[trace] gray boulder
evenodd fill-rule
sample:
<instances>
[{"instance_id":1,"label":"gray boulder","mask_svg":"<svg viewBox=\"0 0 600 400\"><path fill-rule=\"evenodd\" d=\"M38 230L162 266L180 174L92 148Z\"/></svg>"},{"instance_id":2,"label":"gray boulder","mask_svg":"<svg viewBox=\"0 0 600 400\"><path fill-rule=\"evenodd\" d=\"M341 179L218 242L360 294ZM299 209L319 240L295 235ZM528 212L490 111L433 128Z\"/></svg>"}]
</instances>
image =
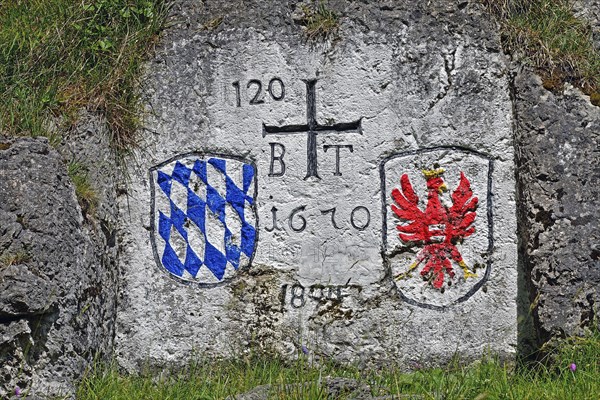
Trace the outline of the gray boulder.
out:
<instances>
[{"instance_id":1,"label":"gray boulder","mask_svg":"<svg viewBox=\"0 0 600 400\"><path fill-rule=\"evenodd\" d=\"M112 323L115 305L114 253L110 249L115 245L110 235L105 235L101 226L106 222L88 217L84 218L62 156L42 138L0 138L0 398L6 398L14 393L16 387L33 396L52 396L72 394L74 381L79 378L95 355L102 355L111 349L113 332Z\"/></svg>"},{"instance_id":2,"label":"gray boulder","mask_svg":"<svg viewBox=\"0 0 600 400\"><path fill-rule=\"evenodd\" d=\"M552 338L583 334L587 328L598 322L596 313L600 296L600 231L598 227L600 212L598 201L600 194L600 108L592 105L588 97L569 87L557 94L544 90L538 77L528 71L519 71L514 82L516 129L517 178L519 189L518 213L521 245L520 254L535 330L529 337L538 337L530 345L534 348Z\"/></svg>"}]
</instances>

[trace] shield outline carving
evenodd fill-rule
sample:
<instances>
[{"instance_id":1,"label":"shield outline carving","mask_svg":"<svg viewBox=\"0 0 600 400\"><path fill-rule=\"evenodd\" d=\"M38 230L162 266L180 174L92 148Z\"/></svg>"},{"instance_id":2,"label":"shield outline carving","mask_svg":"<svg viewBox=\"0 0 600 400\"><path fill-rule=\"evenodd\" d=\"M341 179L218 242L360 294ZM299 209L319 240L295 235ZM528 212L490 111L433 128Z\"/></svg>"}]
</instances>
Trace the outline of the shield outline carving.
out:
<instances>
[{"instance_id":1,"label":"shield outline carving","mask_svg":"<svg viewBox=\"0 0 600 400\"><path fill-rule=\"evenodd\" d=\"M389 156L383 159L380 164L380 177L382 201L382 247L381 252L386 275L389 279L403 301L410 304L424 308L441 311L467 300L483 286L488 280L491 272L492 264L491 256L493 251L494 242L493 235L493 210L492 187L492 178L494 167L494 160L489 156L483 153L470 149L457 146L437 146L435 147L425 148L397 153ZM392 188L386 188L386 173L385 168L387 163L394 159L414 155L430 153L445 150L449 150L469 154L480 158L488 162L487 187L487 197L485 201L488 223L488 241L486 267L484 275L474 286L459 298L446 305L436 305L418 301L407 296L393 281L393 273L390 260L388 256L388 239L387 235L388 229L387 219L390 212L389 207L389 195L388 190Z\"/></svg>"},{"instance_id":2,"label":"shield outline carving","mask_svg":"<svg viewBox=\"0 0 600 400\"><path fill-rule=\"evenodd\" d=\"M258 191L258 171L256 163L252 160L241 156L229 154L213 152L201 152L196 151L178 154L150 168L148 173L149 177L151 197L150 228L150 235L152 250L157 267L169 277L181 283L195 285L208 288L215 287L231 281L237 277L239 273L250 268L254 259L258 245L259 239L259 219L257 203ZM156 221L156 193L157 183L154 178L154 172L169 164L190 157L196 157L199 159L206 160L210 158L218 158L226 160L234 160L251 166L254 172L253 185L253 202L250 208L252 210L254 218L255 239L252 254L248 259L247 264L239 267L234 275L223 279L218 282L211 283L188 279L178 276L167 269L163 264L157 248L156 239L157 232Z\"/></svg>"}]
</instances>

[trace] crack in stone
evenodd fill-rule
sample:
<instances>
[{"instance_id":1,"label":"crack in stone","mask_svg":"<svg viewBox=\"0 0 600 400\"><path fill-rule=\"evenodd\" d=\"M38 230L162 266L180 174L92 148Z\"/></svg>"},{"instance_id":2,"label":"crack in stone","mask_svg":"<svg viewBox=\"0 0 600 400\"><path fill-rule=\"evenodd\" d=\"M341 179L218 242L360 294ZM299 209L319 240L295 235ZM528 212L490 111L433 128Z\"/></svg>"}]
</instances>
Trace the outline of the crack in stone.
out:
<instances>
[{"instance_id":1,"label":"crack in stone","mask_svg":"<svg viewBox=\"0 0 600 400\"><path fill-rule=\"evenodd\" d=\"M455 68L455 58L457 47L448 54L444 56L444 69L446 74L446 78L447 84L443 86L442 90L436 97L429 105L428 109L425 113L426 116L440 101L446 97L453 85L452 74Z\"/></svg>"},{"instance_id":2,"label":"crack in stone","mask_svg":"<svg viewBox=\"0 0 600 400\"><path fill-rule=\"evenodd\" d=\"M22 320L29 321L29 319L33 316L29 315L20 314L18 315L12 315L0 316L0 325L8 325L13 322Z\"/></svg>"}]
</instances>

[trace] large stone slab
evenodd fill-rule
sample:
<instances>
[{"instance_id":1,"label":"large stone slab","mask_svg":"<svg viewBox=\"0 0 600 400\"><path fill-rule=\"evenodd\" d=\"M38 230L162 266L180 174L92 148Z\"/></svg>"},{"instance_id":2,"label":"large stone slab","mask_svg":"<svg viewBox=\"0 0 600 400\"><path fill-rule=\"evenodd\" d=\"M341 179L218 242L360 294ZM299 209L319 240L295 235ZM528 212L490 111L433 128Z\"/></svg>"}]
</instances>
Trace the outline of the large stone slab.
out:
<instances>
[{"instance_id":1,"label":"large stone slab","mask_svg":"<svg viewBox=\"0 0 600 400\"><path fill-rule=\"evenodd\" d=\"M326 43L307 42L297 22L303 11L300 4L274 1L244 3L178 1L173 7L172 22L153 61L149 63L145 87L149 116L144 131L145 147L130 164L127 194L121 196L121 288L116 339L119 364L131 370L147 364L185 363L192 356L238 356L257 349L293 358L304 344L312 354L365 363L440 364L456 355L474 359L489 350L511 358L516 346L517 249L511 103L504 60L495 29L478 5L441 1L407 5L383 1L365 3L331 2L328 6L342 16L338 38Z\"/></svg>"},{"instance_id":2,"label":"large stone slab","mask_svg":"<svg viewBox=\"0 0 600 400\"><path fill-rule=\"evenodd\" d=\"M599 194L600 170L599 138L600 109L590 103L589 97L568 85L558 93L552 93L542 87L540 79L528 70L520 70L515 79L515 94L518 128L516 138L520 150L518 158L519 215L524 270L529 296L528 308L532 313L535 334L525 332L524 339L534 342L524 344L534 350L550 339L584 335L588 329L598 328L597 305L600 300L600 238L597 227L600 214L597 204Z\"/></svg>"},{"instance_id":3,"label":"large stone slab","mask_svg":"<svg viewBox=\"0 0 600 400\"><path fill-rule=\"evenodd\" d=\"M98 206L95 213L84 214L79 204L63 158L44 138L12 138L0 136L0 398L9 399L18 387L33 398L60 398L73 396L75 385L92 362L103 360L112 353L116 304L116 245L114 237L115 199L108 187L111 176L109 172L94 181L98 197ZM104 167L106 172L115 170L102 165L109 150L103 140L106 127L99 118L84 116L66 138L62 150L77 149L78 161L82 165L94 164L97 169Z\"/></svg>"}]
</instances>

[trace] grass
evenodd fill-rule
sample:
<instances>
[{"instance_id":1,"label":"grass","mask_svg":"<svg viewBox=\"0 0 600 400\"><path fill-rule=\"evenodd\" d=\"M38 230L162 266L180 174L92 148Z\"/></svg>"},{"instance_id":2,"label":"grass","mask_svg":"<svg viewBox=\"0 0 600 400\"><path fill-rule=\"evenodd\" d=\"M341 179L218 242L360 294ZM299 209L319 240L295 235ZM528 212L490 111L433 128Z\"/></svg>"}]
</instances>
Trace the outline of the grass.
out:
<instances>
[{"instance_id":1,"label":"grass","mask_svg":"<svg viewBox=\"0 0 600 400\"><path fill-rule=\"evenodd\" d=\"M137 84L143 60L151 49L164 15L164 0L12 0L0 2L0 113L0 132L10 135L48 136L54 144L62 139L51 126L58 124L63 128L75 124L79 108L87 108L105 115L110 126L111 142L115 150L124 151L136 144L135 132L139 122Z\"/></svg>"},{"instance_id":2,"label":"grass","mask_svg":"<svg viewBox=\"0 0 600 400\"><path fill-rule=\"evenodd\" d=\"M565 82L569 82L590 96L594 105L600 105L600 51L594 46L591 27L583 21L576 18L573 14L570 1L564 0L483 0L489 9L499 20L502 29L504 50L515 55L522 61L531 66L542 76L544 87L550 90L560 90Z\"/></svg>"},{"instance_id":3,"label":"grass","mask_svg":"<svg viewBox=\"0 0 600 400\"><path fill-rule=\"evenodd\" d=\"M260 385L271 384L269 399L327 399L327 391L319 382L330 376L344 377L354 379L369 386L373 396L393 395L396 399L529 399L533 400L552 399L597 399L600 392L600 334L594 333L585 338L575 338L562 342L550 350L544 362L515 368L489 356L467 367L457 362L444 369L425 369L406 374L390 369L382 371L372 371L350 366L341 367L332 363L314 364L302 356L296 362L286 363L280 360L270 360L259 358L241 361L198 362L182 372L164 375L157 378L148 374L136 377L120 375L115 368L97 368L89 372L79 387L77 398L82 400L153 399L221 399L250 390ZM351 392L335 397L340 399L351 398ZM570 369L571 363L576 365L575 372Z\"/></svg>"},{"instance_id":4,"label":"grass","mask_svg":"<svg viewBox=\"0 0 600 400\"><path fill-rule=\"evenodd\" d=\"M332 37L336 34L339 27L339 18L335 12L328 8L323 0L313 0L313 2L309 4L303 4L299 7L302 14L299 23L304 26L305 30L304 32L307 39L311 41L318 41L325 40Z\"/></svg>"},{"instance_id":5,"label":"grass","mask_svg":"<svg viewBox=\"0 0 600 400\"><path fill-rule=\"evenodd\" d=\"M84 215L94 215L98 202L97 195L94 188L91 183L88 176L88 170L80 162L72 161L67 164L67 172L75 188L75 193Z\"/></svg>"},{"instance_id":6,"label":"grass","mask_svg":"<svg viewBox=\"0 0 600 400\"><path fill-rule=\"evenodd\" d=\"M5 253L0 256L0 268L7 268L14 265L18 265L23 264L29 261L31 261L32 257L28 252L24 251L19 251L14 253Z\"/></svg>"}]
</instances>

